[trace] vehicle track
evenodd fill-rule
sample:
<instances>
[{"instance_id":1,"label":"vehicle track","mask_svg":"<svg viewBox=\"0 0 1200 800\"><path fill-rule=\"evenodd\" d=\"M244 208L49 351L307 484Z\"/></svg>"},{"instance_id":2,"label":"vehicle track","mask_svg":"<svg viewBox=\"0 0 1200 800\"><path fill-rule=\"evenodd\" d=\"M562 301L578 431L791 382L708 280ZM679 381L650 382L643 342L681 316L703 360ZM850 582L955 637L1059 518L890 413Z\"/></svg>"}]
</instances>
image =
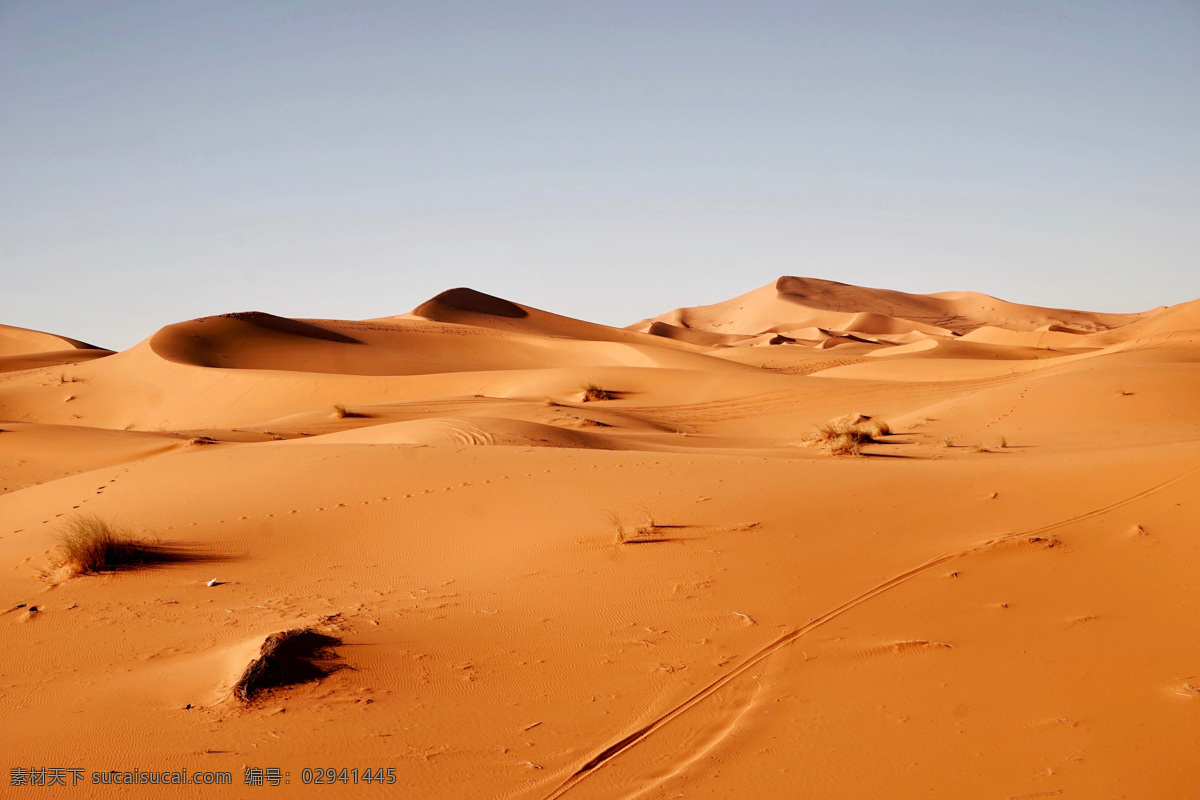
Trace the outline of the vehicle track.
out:
<instances>
[{"instance_id":1,"label":"vehicle track","mask_svg":"<svg viewBox=\"0 0 1200 800\"><path fill-rule=\"evenodd\" d=\"M778 637L748 657L736 667L710 683L702 689L645 725L604 748L593 756L544 796L544 800L554 800L561 797L585 780L598 769L633 747L701 703L753 667L809 632L824 625L856 607L940 565L1024 537L1034 537L1066 526L1102 515L1158 492L1199 472L1198 467L1108 505L1036 528L1007 533L962 550L936 557L884 581L803 625Z\"/></svg>"}]
</instances>

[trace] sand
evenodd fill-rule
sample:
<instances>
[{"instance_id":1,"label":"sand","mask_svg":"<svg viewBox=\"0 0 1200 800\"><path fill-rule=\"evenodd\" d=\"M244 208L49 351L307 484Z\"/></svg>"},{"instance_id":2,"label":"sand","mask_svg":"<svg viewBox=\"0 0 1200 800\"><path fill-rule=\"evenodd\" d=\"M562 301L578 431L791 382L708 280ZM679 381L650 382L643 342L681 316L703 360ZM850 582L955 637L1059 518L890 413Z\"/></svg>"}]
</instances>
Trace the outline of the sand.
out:
<instances>
[{"instance_id":1,"label":"sand","mask_svg":"<svg viewBox=\"0 0 1200 800\"><path fill-rule=\"evenodd\" d=\"M363 321L295 320L252 311L177 323L120 354L37 331L0 327L0 714L7 797L13 768L81 768L80 786L37 789L38 796L103 797L389 796L431 798L1187 798L1200 786L1200 645L1195 577L1200 571L1200 301L1134 314L1103 314L1019 305L968 292L916 295L790 277L721 304L672 311L619 330L456 288L395 317ZM80 575L64 565L58 537L78 519L102 520L172 555L158 562ZM241 699L237 683L272 634L304 628L331 638L331 667ZM891 425L856 457L833 455L810 440L815 425L857 413ZM230 786L91 786L94 771L229 771ZM305 769L392 769L396 784L307 784ZM278 768L287 788L247 788L246 768Z\"/></svg>"}]
</instances>

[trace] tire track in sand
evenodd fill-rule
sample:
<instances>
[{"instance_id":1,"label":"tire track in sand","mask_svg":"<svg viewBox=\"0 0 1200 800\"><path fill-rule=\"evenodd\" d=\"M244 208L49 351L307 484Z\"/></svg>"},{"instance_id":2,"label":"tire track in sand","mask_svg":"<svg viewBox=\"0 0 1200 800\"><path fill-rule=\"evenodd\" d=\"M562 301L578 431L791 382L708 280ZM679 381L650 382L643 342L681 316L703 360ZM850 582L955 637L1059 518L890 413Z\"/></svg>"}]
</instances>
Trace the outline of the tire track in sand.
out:
<instances>
[{"instance_id":1,"label":"tire track in sand","mask_svg":"<svg viewBox=\"0 0 1200 800\"><path fill-rule=\"evenodd\" d=\"M1024 537L1031 537L1102 515L1158 492L1199 472L1198 467L1108 505L1042 526L1017 532L1010 532L965 549L936 557L882 582L800 627L778 637L748 657L731 671L719 677L699 691L642 727L606 747L591 758L544 796L544 800L560 798L600 768L692 709L771 655L813 630L824 625L860 605L942 564Z\"/></svg>"}]
</instances>

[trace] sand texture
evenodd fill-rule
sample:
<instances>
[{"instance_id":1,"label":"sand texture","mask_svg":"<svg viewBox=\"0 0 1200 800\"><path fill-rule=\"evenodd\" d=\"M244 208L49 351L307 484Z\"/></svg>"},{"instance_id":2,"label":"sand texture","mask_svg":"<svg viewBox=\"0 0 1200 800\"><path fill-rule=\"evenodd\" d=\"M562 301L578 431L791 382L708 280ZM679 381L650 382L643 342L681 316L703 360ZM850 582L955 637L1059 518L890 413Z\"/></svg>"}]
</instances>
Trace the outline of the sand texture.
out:
<instances>
[{"instance_id":1,"label":"sand texture","mask_svg":"<svg viewBox=\"0 0 1200 800\"><path fill-rule=\"evenodd\" d=\"M28 789L39 797L201 797L624 798L1195 798L1200 784L1200 591L1200 300L1137 314L1104 314L1020 305L969 292L915 295L791 276L723 303L673 311L622 329L572 319L466 289L452 289L398 316L362 321L286 318L256 311L177 322L119 354L50 334L0 326L0 728L7 797L10 768L230 771L232 786ZM125 543L124 556L88 567L67 557L63 536L100 526ZM394 769L396 785L305 785L303 769ZM291 784L279 789L244 786L246 768L280 768Z\"/></svg>"}]
</instances>

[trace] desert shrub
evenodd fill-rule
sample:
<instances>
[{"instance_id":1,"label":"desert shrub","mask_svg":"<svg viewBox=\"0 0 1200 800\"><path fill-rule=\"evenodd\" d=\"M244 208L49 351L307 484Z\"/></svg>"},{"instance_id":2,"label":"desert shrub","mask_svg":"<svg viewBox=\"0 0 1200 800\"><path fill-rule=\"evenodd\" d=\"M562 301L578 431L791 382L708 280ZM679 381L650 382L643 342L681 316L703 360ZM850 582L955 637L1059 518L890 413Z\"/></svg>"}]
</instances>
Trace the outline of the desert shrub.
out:
<instances>
[{"instance_id":1,"label":"desert shrub","mask_svg":"<svg viewBox=\"0 0 1200 800\"><path fill-rule=\"evenodd\" d=\"M643 512L644 518L641 523L633 526L627 526L617 514L610 512L608 517L613 527L616 543L621 544L658 541L659 528L653 516L647 512Z\"/></svg>"},{"instance_id":2,"label":"desert shrub","mask_svg":"<svg viewBox=\"0 0 1200 800\"><path fill-rule=\"evenodd\" d=\"M583 402L609 400L613 399L613 393L604 389L593 381L589 381L581 387Z\"/></svg>"},{"instance_id":3,"label":"desert shrub","mask_svg":"<svg viewBox=\"0 0 1200 800\"><path fill-rule=\"evenodd\" d=\"M832 455L842 455L857 456L861 455L861 446L865 441L869 441L870 437L858 432L843 432L833 435L824 442L824 446Z\"/></svg>"},{"instance_id":4,"label":"desert shrub","mask_svg":"<svg viewBox=\"0 0 1200 800\"><path fill-rule=\"evenodd\" d=\"M371 416L369 414L348 410L344 404L339 403L333 405L333 412L335 417L340 419L351 418L359 418Z\"/></svg>"},{"instance_id":5,"label":"desert shrub","mask_svg":"<svg viewBox=\"0 0 1200 800\"><path fill-rule=\"evenodd\" d=\"M170 559L171 554L166 548L137 539L124 529L114 526L98 516L79 516L69 521L59 537L59 547L65 564L73 568L76 573L83 574L117 570L139 565L161 562Z\"/></svg>"},{"instance_id":6,"label":"desert shrub","mask_svg":"<svg viewBox=\"0 0 1200 800\"><path fill-rule=\"evenodd\" d=\"M806 445L821 448L832 454L856 456L861 455L861 449L864 444L877 442L879 437L889 435L891 431L890 426L885 422L860 413L835 419L817 425L804 441Z\"/></svg>"},{"instance_id":7,"label":"desert shrub","mask_svg":"<svg viewBox=\"0 0 1200 800\"><path fill-rule=\"evenodd\" d=\"M886 421L870 418L865 424L873 437L887 436L892 433L890 426Z\"/></svg>"}]
</instances>

